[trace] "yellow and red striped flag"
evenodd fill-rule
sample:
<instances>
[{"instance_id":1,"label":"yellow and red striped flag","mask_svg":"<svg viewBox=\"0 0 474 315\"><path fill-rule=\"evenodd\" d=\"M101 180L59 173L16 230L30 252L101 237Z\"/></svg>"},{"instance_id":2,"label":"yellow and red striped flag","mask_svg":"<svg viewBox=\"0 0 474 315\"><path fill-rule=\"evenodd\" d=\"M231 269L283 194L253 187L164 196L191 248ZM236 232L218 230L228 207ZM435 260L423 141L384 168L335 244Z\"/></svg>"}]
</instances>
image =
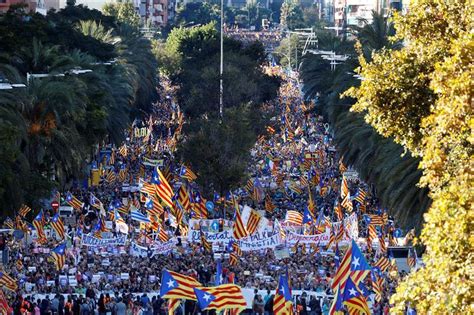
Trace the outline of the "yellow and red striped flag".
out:
<instances>
[{"instance_id":1,"label":"yellow and red striped flag","mask_svg":"<svg viewBox=\"0 0 474 315\"><path fill-rule=\"evenodd\" d=\"M160 241L164 243L169 241L169 237L166 230L165 231L164 227L162 223L159 229L158 237L160 240Z\"/></svg>"},{"instance_id":2,"label":"yellow and red striped flag","mask_svg":"<svg viewBox=\"0 0 474 315\"><path fill-rule=\"evenodd\" d=\"M57 234L61 239L64 239L65 237L65 230L64 225L59 215L59 213L56 213L53 217L50 223L52 227Z\"/></svg>"},{"instance_id":3,"label":"yellow and red striped flag","mask_svg":"<svg viewBox=\"0 0 474 315\"><path fill-rule=\"evenodd\" d=\"M75 209L78 210L82 209L83 203L69 192L68 192L66 196L66 202Z\"/></svg>"},{"instance_id":4,"label":"yellow and red striped flag","mask_svg":"<svg viewBox=\"0 0 474 315\"><path fill-rule=\"evenodd\" d=\"M252 209L248 220L247 223L247 231L249 235L252 235L257 231L259 223L260 223L261 219L261 218L260 214L256 211Z\"/></svg>"},{"instance_id":5,"label":"yellow and red striped flag","mask_svg":"<svg viewBox=\"0 0 474 315\"><path fill-rule=\"evenodd\" d=\"M201 244L205 251L210 253L211 251L212 253L212 247L211 243L207 240L205 235L201 229L200 231L200 236Z\"/></svg>"},{"instance_id":6,"label":"yellow and red striped flag","mask_svg":"<svg viewBox=\"0 0 474 315\"><path fill-rule=\"evenodd\" d=\"M372 243L375 238L377 238L377 232L375 227L373 224L369 224L368 226L367 235L367 244L368 248L372 248Z\"/></svg>"},{"instance_id":7,"label":"yellow and red striped flag","mask_svg":"<svg viewBox=\"0 0 474 315\"><path fill-rule=\"evenodd\" d=\"M18 211L18 215L24 218L32 209L28 206L23 204Z\"/></svg>"},{"instance_id":8,"label":"yellow and red striped flag","mask_svg":"<svg viewBox=\"0 0 474 315\"><path fill-rule=\"evenodd\" d=\"M173 207L172 196L173 196L173 192L171 187L168 181L159 169L157 166L154 170L152 178L151 183L155 185L156 194L159 196L165 205L171 208Z\"/></svg>"},{"instance_id":9,"label":"yellow and red striped flag","mask_svg":"<svg viewBox=\"0 0 474 315\"><path fill-rule=\"evenodd\" d=\"M230 253L229 258L229 264L232 266L238 265L239 259L236 253L235 252L231 252L233 253Z\"/></svg>"},{"instance_id":10,"label":"yellow and red striped flag","mask_svg":"<svg viewBox=\"0 0 474 315\"><path fill-rule=\"evenodd\" d=\"M271 198L269 194L267 194L265 198L265 210L270 214L272 214L275 208L274 204L272 202Z\"/></svg>"},{"instance_id":11,"label":"yellow and red striped flag","mask_svg":"<svg viewBox=\"0 0 474 315\"><path fill-rule=\"evenodd\" d=\"M175 311L177 310L180 305L180 300L178 299L169 299L168 302L168 314L170 315L174 315Z\"/></svg>"},{"instance_id":12,"label":"yellow and red striped flag","mask_svg":"<svg viewBox=\"0 0 474 315\"><path fill-rule=\"evenodd\" d=\"M6 298L2 290L0 290L0 314L5 315L10 314L11 311Z\"/></svg>"},{"instance_id":13,"label":"yellow and red striped flag","mask_svg":"<svg viewBox=\"0 0 474 315\"><path fill-rule=\"evenodd\" d=\"M245 309L247 304L244 297L241 289L238 285L232 284L223 284L218 286L212 287L198 287L194 288L194 291L201 310L210 310L212 309L218 312L225 309L236 309L236 308L241 310Z\"/></svg>"},{"instance_id":14,"label":"yellow and red striped flag","mask_svg":"<svg viewBox=\"0 0 474 315\"><path fill-rule=\"evenodd\" d=\"M175 272L164 269L162 273L161 281L160 294L161 298L168 299L185 299L192 300L196 301L196 297L193 289L198 286L202 286L202 284L192 277Z\"/></svg>"},{"instance_id":15,"label":"yellow and red striped flag","mask_svg":"<svg viewBox=\"0 0 474 315\"><path fill-rule=\"evenodd\" d=\"M343 177L341 185L341 198L344 199L348 196L350 192L349 189L348 183L346 177Z\"/></svg>"},{"instance_id":16,"label":"yellow and red striped flag","mask_svg":"<svg viewBox=\"0 0 474 315\"><path fill-rule=\"evenodd\" d=\"M248 236L248 232L243 222L240 212L239 206L235 200L234 198L235 216L235 217L233 229L233 237L238 240L244 238Z\"/></svg>"},{"instance_id":17,"label":"yellow and red striped flag","mask_svg":"<svg viewBox=\"0 0 474 315\"><path fill-rule=\"evenodd\" d=\"M372 266L377 267L383 272L386 272L388 269L390 265L390 262L387 257L383 256L381 257L380 257L378 261Z\"/></svg>"},{"instance_id":18,"label":"yellow and red striped flag","mask_svg":"<svg viewBox=\"0 0 474 315\"><path fill-rule=\"evenodd\" d=\"M302 225L303 223L303 214L293 210L288 210L286 213L285 219L285 223L287 223L295 225Z\"/></svg>"},{"instance_id":19,"label":"yellow and red striped flag","mask_svg":"<svg viewBox=\"0 0 474 315\"><path fill-rule=\"evenodd\" d=\"M18 289L17 281L9 275L3 271L0 271L0 287L4 287L7 289L16 293Z\"/></svg>"}]
</instances>

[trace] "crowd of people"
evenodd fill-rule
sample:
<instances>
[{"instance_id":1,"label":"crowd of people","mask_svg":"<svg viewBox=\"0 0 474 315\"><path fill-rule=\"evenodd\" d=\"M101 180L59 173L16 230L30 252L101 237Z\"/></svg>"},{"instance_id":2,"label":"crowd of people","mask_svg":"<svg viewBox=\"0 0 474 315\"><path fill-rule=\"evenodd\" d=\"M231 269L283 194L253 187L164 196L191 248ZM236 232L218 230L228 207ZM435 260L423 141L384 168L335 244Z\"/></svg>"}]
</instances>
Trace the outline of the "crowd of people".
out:
<instances>
[{"instance_id":1,"label":"crowd of people","mask_svg":"<svg viewBox=\"0 0 474 315\"><path fill-rule=\"evenodd\" d=\"M89 169L99 173L101 181L95 182L92 177L88 183L77 183L67 192L53 194L64 205L72 204L72 196L81 202L72 213L63 217L67 248L63 265L59 270L51 260L52 250L60 241L56 232L41 241L34 232L18 236L10 231L0 234L0 247L3 252L3 270L18 282L17 292L6 292L15 314L30 312L35 314L93 314L95 309L100 314L164 314L168 305L155 294L152 299L146 294L159 292L161 271L167 269L193 276L206 286L215 282L216 265L215 257L200 244L186 242L186 228L173 222L173 215L168 211L159 212L159 231L165 230L168 238L177 240L176 246L166 254L138 256L132 254L129 244L132 240L145 248L150 248L150 243L160 242L155 233L151 237L146 228L127 214L132 209L141 210L145 215L151 208L148 198L133 188L150 178L153 167L145 167L143 162L158 163L171 184L180 181L181 164L175 162L173 154L184 120L174 100L171 87L165 84L161 93L168 96L154 106L154 111L148 120L134 122L123 145L116 148L103 146ZM260 211L270 221L278 220L284 224L287 212L291 210L303 213L308 206L316 217L324 218L325 222L335 222L353 213L357 214L359 236L366 239L368 227L367 215L384 216L373 189L353 175L346 176L351 206L342 207L341 186L345 173L355 173L345 167L332 144L329 126L314 111L311 104L303 100L297 80L275 67L268 71L277 71L283 77L283 83L277 100L265 105L269 111L278 113L267 128L268 133L260 137L251 153L252 161L248 167L252 189L243 187L233 192L239 203ZM295 302L296 310L302 314L320 314L328 312L333 294L330 284L336 268L334 247L296 245L289 249L290 256L278 260L273 249L243 252L237 264L223 260L223 273L226 278L245 288L269 291L265 296L256 293L252 307L255 314L271 313L272 299L280 273L288 274L292 289L321 293L322 299L302 295ZM392 270L378 275L384 279L382 291L377 298L373 291L370 276L366 281L374 314L386 314L388 307L388 299L403 273ZM119 212L128 227L127 244L100 246L84 246L81 242L82 235L95 235L106 239L116 237L119 233L114 228ZM388 253L379 246L375 248L363 242L360 246L371 266ZM397 227L389 216L377 229L380 238L389 242ZM52 230L50 222L56 214L56 210L44 208L42 212L45 230ZM199 309L194 301L187 301L184 305L185 314L197 313ZM353 200L362 190L366 194L362 203ZM222 211L209 211L207 219L211 219ZM216 200L216 207L227 207L224 201ZM255 197L254 190L261 190L261 195ZM38 301L36 294L47 294ZM104 217L111 225L105 226Z\"/></svg>"},{"instance_id":2,"label":"crowd of people","mask_svg":"<svg viewBox=\"0 0 474 315\"><path fill-rule=\"evenodd\" d=\"M281 31L271 30L251 31L246 29L232 28L228 28L230 29L226 29L225 34L230 37L234 38L246 44L251 43L258 41L262 43L269 51L272 51L278 46L282 39L282 35Z\"/></svg>"}]
</instances>

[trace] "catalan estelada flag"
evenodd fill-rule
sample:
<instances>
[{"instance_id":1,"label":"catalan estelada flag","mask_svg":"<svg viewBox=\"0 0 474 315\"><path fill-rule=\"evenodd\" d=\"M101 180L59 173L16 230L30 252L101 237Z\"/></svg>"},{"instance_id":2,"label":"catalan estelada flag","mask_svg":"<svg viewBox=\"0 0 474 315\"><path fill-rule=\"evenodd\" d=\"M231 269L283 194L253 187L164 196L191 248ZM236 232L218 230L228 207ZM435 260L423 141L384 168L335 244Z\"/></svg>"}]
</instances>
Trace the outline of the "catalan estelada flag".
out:
<instances>
[{"instance_id":1,"label":"catalan estelada flag","mask_svg":"<svg viewBox=\"0 0 474 315\"><path fill-rule=\"evenodd\" d=\"M38 241L42 242L42 241L46 240L46 236L44 230L44 226L45 222L44 216L42 211L40 211L33 221L33 225L37 232L38 237Z\"/></svg>"},{"instance_id":2,"label":"catalan estelada flag","mask_svg":"<svg viewBox=\"0 0 474 315\"><path fill-rule=\"evenodd\" d=\"M160 198L165 205L171 208L173 207L172 196L173 198L173 193L172 189L170 185L165 177L158 168L157 166L154 170L152 177L151 183L155 185L156 193Z\"/></svg>"},{"instance_id":3,"label":"catalan estelada flag","mask_svg":"<svg viewBox=\"0 0 474 315\"><path fill-rule=\"evenodd\" d=\"M193 288L202 286L202 284L192 277L188 276L175 272L164 269L162 273L161 282L160 293L160 297L166 299L181 299L196 300L196 298Z\"/></svg>"},{"instance_id":4,"label":"catalan estelada flag","mask_svg":"<svg viewBox=\"0 0 474 315\"><path fill-rule=\"evenodd\" d=\"M187 179L190 183L191 182L197 179L197 175L189 168L183 165L182 165L180 169L180 177Z\"/></svg>"},{"instance_id":5,"label":"catalan estelada flag","mask_svg":"<svg viewBox=\"0 0 474 315\"><path fill-rule=\"evenodd\" d=\"M366 276L370 273L371 269L370 265L367 262L361 251L353 239L349 247L342 260L333 278L332 287L333 291L338 287L343 290L345 290L345 285L350 276L356 285L365 279Z\"/></svg>"},{"instance_id":6,"label":"catalan estelada flag","mask_svg":"<svg viewBox=\"0 0 474 315\"><path fill-rule=\"evenodd\" d=\"M64 225L59 215L59 213L56 213L53 217L50 223L52 227L57 234L61 239L64 239L65 237L65 230Z\"/></svg>"},{"instance_id":7,"label":"catalan estelada flag","mask_svg":"<svg viewBox=\"0 0 474 315\"><path fill-rule=\"evenodd\" d=\"M246 308L246 302L243 295L241 288L237 285L233 284L224 284L214 287L200 287L194 288L194 291L201 310L209 310L213 309L217 312L226 309L241 309L241 310Z\"/></svg>"},{"instance_id":8,"label":"catalan estelada flag","mask_svg":"<svg viewBox=\"0 0 474 315\"><path fill-rule=\"evenodd\" d=\"M66 244L64 243L57 246L57 247L52 250L51 256L55 265L57 270L59 271L62 270L63 267L65 263L65 256Z\"/></svg>"},{"instance_id":9,"label":"catalan estelada flag","mask_svg":"<svg viewBox=\"0 0 474 315\"><path fill-rule=\"evenodd\" d=\"M83 203L69 192L66 195L66 202L75 209L78 210L82 209Z\"/></svg>"},{"instance_id":10,"label":"catalan estelada flag","mask_svg":"<svg viewBox=\"0 0 474 315\"><path fill-rule=\"evenodd\" d=\"M273 308L273 315L287 315L292 314L292 297L287 276L280 275L280 276L274 299Z\"/></svg>"},{"instance_id":11,"label":"catalan estelada flag","mask_svg":"<svg viewBox=\"0 0 474 315\"><path fill-rule=\"evenodd\" d=\"M366 298L364 296L350 276L346 282L344 290L343 298L343 302L347 307L350 314L361 314L359 315L365 314L370 315L371 312L368 306Z\"/></svg>"},{"instance_id":12,"label":"catalan estelada flag","mask_svg":"<svg viewBox=\"0 0 474 315\"><path fill-rule=\"evenodd\" d=\"M353 199L356 201L360 204L363 204L365 201L365 197L366 199L367 194L361 187L360 189L359 187L358 192L355 198Z\"/></svg>"}]
</instances>

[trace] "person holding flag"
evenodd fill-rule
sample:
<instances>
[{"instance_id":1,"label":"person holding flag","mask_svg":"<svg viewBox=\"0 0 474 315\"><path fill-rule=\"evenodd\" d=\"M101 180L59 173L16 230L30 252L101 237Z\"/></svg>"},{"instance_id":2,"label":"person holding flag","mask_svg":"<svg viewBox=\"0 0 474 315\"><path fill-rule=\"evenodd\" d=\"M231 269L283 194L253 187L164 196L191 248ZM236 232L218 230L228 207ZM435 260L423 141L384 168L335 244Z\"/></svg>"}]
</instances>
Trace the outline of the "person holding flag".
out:
<instances>
[{"instance_id":1,"label":"person holding flag","mask_svg":"<svg viewBox=\"0 0 474 315\"><path fill-rule=\"evenodd\" d=\"M277 289L275 294L273 308L273 315L285 315L292 314L293 310L292 311L293 306L292 301L291 290L289 286L288 276L280 275Z\"/></svg>"}]
</instances>

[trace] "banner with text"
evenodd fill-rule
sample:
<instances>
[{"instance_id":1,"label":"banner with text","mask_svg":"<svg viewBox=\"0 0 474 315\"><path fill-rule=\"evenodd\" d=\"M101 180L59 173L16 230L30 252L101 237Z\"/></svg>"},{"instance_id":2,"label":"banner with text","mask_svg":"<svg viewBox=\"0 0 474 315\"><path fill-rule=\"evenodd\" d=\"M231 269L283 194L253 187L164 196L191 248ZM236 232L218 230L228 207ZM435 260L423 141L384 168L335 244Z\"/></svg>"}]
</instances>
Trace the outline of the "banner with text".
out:
<instances>
[{"instance_id":1,"label":"banner with text","mask_svg":"<svg viewBox=\"0 0 474 315\"><path fill-rule=\"evenodd\" d=\"M95 247L104 247L112 245L125 245L127 239L127 235L121 235L117 237L113 238L105 238L101 239L94 237L90 235L83 235L81 240L81 244L84 246Z\"/></svg>"},{"instance_id":2,"label":"banner with text","mask_svg":"<svg viewBox=\"0 0 474 315\"><path fill-rule=\"evenodd\" d=\"M153 258L156 255L160 255L167 254L175 248L176 242L175 238L171 240L165 243L155 244L151 247L150 248L144 247L139 245L134 242L131 243L130 248L130 254L134 256L145 257Z\"/></svg>"}]
</instances>

